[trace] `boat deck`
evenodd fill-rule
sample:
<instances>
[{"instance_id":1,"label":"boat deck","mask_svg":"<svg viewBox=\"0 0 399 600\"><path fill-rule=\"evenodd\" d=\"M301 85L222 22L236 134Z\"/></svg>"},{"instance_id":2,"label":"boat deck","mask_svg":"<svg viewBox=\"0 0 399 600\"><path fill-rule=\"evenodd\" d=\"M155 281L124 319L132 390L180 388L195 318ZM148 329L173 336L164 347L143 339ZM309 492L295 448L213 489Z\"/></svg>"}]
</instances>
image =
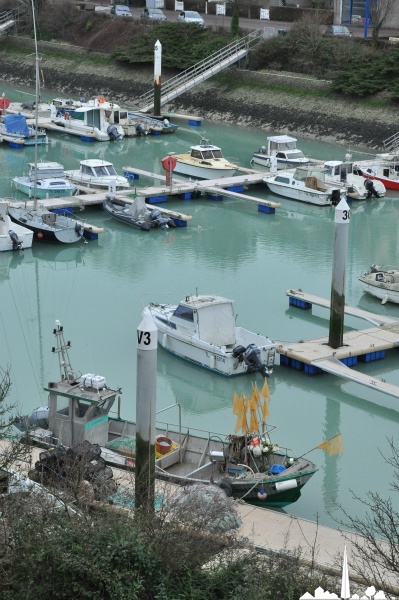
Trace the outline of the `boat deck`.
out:
<instances>
[{"instance_id":1,"label":"boat deck","mask_svg":"<svg viewBox=\"0 0 399 600\"><path fill-rule=\"evenodd\" d=\"M343 334L343 346L333 349L328 344L328 336L288 344L277 341L276 351L280 354L280 364L286 364L312 375L324 371L380 391L399 399L399 387L395 385L350 368L357 363L357 357L367 362L382 358L384 351L399 347L399 318L378 315L353 307L345 306L345 313L368 321L374 324L374 327L350 331ZM298 302L301 308L311 308L312 303L330 309L329 301L314 295L308 294L300 290L287 290L286 295ZM394 403L395 410L399 410L399 403Z\"/></svg>"}]
</instances>

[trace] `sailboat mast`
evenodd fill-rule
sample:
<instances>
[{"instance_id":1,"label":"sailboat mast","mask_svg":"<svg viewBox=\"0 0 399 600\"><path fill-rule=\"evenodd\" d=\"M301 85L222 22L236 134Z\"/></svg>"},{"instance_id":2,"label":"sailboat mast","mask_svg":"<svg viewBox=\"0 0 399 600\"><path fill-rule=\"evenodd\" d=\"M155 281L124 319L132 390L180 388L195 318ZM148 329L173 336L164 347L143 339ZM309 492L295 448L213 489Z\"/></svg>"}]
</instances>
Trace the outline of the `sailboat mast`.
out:
<instances>
[{"instance_id":1,"label":"sailboat mast","mask_svg":"<svg viewBox=\"0 0 399 600\"><path fill-rule=\"evenodd\" d=\"M33 199L34 197L34 210L38 209L37 208L37 174L38 152L38 114L39 92L39 61L37 39L35 12L34 0L31 1L32 7L33 28L34 34L35 58L35 133L34 156L34 166L35 164Z\"/></svg>"}]
</instances>

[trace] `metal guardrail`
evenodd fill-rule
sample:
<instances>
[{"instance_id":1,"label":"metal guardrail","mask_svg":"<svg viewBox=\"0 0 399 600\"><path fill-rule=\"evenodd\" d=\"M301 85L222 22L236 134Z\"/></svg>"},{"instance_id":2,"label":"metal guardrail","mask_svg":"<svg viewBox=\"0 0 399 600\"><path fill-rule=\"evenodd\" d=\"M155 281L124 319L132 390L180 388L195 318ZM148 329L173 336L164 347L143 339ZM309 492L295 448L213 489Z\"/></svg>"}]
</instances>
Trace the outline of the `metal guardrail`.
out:
<instances>
[{"instance_id":1,"label":"metal guardrail","mask_svg":"<svg viewBox=\"0 0 399 600\"><path fill-rule=\"evenodd\" d=\"M0 26L12 21L18 21L24 13L25 11L22 7L18 7L18 8L7 11L4 11L0 13Z\"/></svg>"},{"instance_id":2,"label":"metal guardrail","mask_svg":"<svg viewBox=\"0 0 399 600\"><path fill-rule=\"evenodd\" d=\"M385 140L384 140L383 144L385 149L389 151L395 150L399 148L399 132L394 134L390 137Z\"/></svg>"},{"instance_id":3,"label":"metal guardrail","mask_svg":"<svg viewBox=\"0 0 399 600\"><path fill-rule=\"evenodd\" d=\"M273 28L264 28L255 31L242 38L231 43L179 74L162 83L162 91L161 104L164 104L169 99L165 97L172 92L179 91L174 97L183 93L212 75L226 68L244 56L253 47L267 37L273 37L278 34L277 30ZM137 100L137 105L145 107L140 110L144 112L152 106L153 102L153 90L141 95Z\"/></svg>"}]
</instances>

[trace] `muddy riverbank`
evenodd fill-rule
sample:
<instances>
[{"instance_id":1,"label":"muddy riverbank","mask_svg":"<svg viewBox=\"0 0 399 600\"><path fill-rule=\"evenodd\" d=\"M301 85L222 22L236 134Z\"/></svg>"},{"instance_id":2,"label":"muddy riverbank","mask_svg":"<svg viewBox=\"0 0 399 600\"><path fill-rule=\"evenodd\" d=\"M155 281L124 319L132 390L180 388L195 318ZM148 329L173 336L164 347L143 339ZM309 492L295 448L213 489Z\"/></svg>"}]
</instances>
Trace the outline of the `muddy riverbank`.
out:
<instances>
[{"instance_id":1,"label":"muddy riverbank","mask_svg":"<svg viewBox=\"0 0 399 600\"><path fill-rule=\"evenodd\" d=\"M165 110L198 114L207 119L257 127L270 131L350 144L362 145L377 149L382 148L383 141L398 131L399 108L393 105L378 107L345 98L331 96L331 84L291 74L249 72L245 70L232 69L207 81L179 97L169 105L165 106ZM62 95L77 97L90 97L99 93L125 106L134 107L140 95L153 88L153 73L151 67L130 67L111 62L103 55L95 55L79 48L50 43L40 43L41 57L40 68L45 88L56 90ZM8 83L34 85L34 67L31 55L16 53L14 39L14 51L0 50L1 69L2 77ZM32 40L18 40L19 47L29 47ZM174 72L163 71L163 79L167 80Z\"/></svg>"}]
</instances>

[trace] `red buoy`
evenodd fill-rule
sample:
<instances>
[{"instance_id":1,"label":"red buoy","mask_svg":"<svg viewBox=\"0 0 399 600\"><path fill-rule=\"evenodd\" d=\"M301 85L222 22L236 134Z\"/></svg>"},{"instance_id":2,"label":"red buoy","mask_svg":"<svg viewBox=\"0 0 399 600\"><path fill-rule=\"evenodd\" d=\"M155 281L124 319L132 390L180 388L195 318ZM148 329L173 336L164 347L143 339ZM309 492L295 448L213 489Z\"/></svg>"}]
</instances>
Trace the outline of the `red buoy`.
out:
<instances>
[{"instance_id":1,"label":"red buoy","mask_svg":"<svg viewBox=\"0 0 399 600\"><path fill-rule=\"evenodd\" d=\"M177 162L177 159L173 156L167 156L161 160L162 165L165 171L169 172L174 170L176 166Z\"/></svg>"},{"instance_id":2,"label":"red buoy","mask_svg":"<svg viewBox=\"0 0 399 600\"><path fill-rule=\"evenodd\" d=\"M37 235L38 238L41 239L43 238L43 233L39 232Z\"/></svg>"}]
</instances>

